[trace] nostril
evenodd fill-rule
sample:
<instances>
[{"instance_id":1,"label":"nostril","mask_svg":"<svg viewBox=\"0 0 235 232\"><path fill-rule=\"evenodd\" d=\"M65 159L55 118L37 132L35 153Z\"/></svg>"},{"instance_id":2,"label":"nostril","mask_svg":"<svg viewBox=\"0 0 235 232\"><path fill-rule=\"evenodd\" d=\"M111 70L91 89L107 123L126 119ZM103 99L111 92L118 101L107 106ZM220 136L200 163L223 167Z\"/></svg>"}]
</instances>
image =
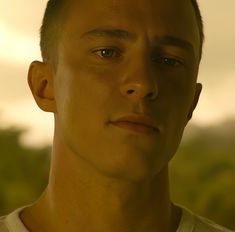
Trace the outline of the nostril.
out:
<instances>
[{"instance_id":1,"label":"nostril","mask_svg":"<svg viewBox=\"0 0 235 232\"><path fill-rule=\"evenodd\" d=\"M150 93L146 96L151 97L153 96L153 93Z\"/></svg>"},{"instance_id":2,"label":"nostril","mask_svg":"<svg viewBox=\"0 0 235 232\"><path fill-rule=\"evenodd\" d=\"M134 90L128 90L127 93L130 94L134 92Z\"/></svg>"}]
</instances>

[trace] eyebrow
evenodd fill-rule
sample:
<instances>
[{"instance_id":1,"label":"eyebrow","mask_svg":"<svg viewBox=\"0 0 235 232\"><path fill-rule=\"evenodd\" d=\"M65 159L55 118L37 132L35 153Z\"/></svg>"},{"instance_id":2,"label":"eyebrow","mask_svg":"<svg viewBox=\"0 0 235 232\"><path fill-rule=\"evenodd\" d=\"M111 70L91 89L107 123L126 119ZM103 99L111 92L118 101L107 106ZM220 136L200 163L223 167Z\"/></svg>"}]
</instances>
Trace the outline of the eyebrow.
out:
<instances>
[{"instance_id":1,"label":"eyebrow","mask_svg":"<svg viewBox=\"0 0 235 232\"><path fill-rule=\"evenodd\" d=\"M81 38L85 38L85 37L89 38L96 37L107 38L120 39L133 41L136 40L137 36L135 34L125 30L117 29L99 28L97 28L90 31L84 33L81 37Z\"/></svg>"},{"instance_id":2,"label":"eyebrow","mask_svg":"<svg viewBox=\"0 0 235 232\"><path fill-rule=\"evenodd\" d=\"M97 28L84 33L81 37L82 38L107 38L125 40L132 41L132 42L136 40L138 36L134 33L125 30L119 29L106 28L100 27L102 28ZM170 46L179 47L184 49L192 53L195 53L193 45L188 41L184 39L174 36L170 35L166 35L164 36L155 36L154 39L154 43L158 46L162 46L166 45Z\"/></svg>"},{"instance_id":3,"label":"eyebrow","mask_svg":"<svg viewBox=\"0 0 235 232\"><path fill-rule=\"evenodd\" d=\"M177 37L169 35L165 35L167 36L159 37L155 37L156 44L161 46L162 45L167 45L172 46L179 47L194 53L194 48L192 44L188 41L184 39Z\"/></svg>"}]
</instances>

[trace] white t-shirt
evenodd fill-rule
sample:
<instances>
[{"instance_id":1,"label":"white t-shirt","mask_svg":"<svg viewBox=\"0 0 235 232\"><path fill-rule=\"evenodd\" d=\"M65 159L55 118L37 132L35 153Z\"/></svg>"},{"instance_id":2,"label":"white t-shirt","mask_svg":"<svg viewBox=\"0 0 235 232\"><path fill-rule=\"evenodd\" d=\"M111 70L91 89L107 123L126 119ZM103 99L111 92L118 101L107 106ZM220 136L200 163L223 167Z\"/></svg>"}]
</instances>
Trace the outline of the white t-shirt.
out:
<instances>
[{"instance_id":1,"label":"white t-shirt","mask_svg":"<svg viewBox=\"0 0 235 232\"><path fill-rule=\"evenodd\" d=\"M189 210L181 206L182 210L182 216L177 232L235 232L218 225L215 223L207 219L200 216L196 215ZM1 217L0 220L0 232L29 232L24 225L20 219L19 214L21 213L20 212L26 207L18 209L17 210L6 216Z\"/></svg>"}]
</instances>

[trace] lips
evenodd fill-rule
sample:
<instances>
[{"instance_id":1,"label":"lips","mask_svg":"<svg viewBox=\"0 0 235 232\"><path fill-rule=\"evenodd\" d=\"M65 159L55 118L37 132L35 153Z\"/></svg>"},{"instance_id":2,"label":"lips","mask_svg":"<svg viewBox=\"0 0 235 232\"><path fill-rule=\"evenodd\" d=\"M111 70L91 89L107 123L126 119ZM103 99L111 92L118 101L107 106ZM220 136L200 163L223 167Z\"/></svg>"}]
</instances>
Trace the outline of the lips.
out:
<instances>
[{"instance_id":1,"label":"lips","mask_svg":"<svg viewBox=\"0 0 235 232\"><path fill-rule=\"evenodd\" d=\"M119 127L122 127L127 129L132 130L143 133L148 133L153 131L154 130L158 130L158 128L154 120L150 117L146 115L142 114L130 114L126 115L117 119L117 120L110 122L113 124Z\"/></svg>"}]
</instances>

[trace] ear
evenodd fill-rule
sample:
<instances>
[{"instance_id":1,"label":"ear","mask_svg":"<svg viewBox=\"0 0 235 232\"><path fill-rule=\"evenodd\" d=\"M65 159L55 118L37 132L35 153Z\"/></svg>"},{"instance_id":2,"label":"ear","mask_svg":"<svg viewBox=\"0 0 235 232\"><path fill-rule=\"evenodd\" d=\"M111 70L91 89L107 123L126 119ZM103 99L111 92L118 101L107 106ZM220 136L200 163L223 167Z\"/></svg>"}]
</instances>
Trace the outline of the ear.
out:
<instances>
[{"instance_id":1,"label":"ear","mask_svg":"<svg viewBox=\"0 0 235 232\"><path fill-rule=\"evenodd\" d=\"M28 83L34 98L36 102L40 109L47 112L56 112L56 105L54 97L53 78L53 74L52 69L50 65L42 62L37 61L33 61L35 62L32 62L29 68L28 75Z\"/></svg>"},{"instance_id":2,"label":"ear","mask_svg":"<svg viewBox=\"0 0 235 232\"><path fill-rule=\"evenodd\" d=\"M187 121L190 121L192 117L194 111L197 105L202 89L202 84L200 83L198 83L197 82L196 87L194 98L191 106L190 109L187 119L189 120Z\"/></svg>"}]
</instances>

